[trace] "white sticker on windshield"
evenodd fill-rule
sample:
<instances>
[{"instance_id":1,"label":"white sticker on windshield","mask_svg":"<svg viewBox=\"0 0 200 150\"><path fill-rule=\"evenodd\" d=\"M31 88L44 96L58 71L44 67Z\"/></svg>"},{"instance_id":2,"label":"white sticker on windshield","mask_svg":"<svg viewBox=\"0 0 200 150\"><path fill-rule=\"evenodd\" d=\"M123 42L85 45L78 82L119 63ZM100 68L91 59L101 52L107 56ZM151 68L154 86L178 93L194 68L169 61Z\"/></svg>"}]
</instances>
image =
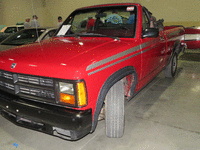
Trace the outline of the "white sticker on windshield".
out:
<instances>
[{"instance_id":1,"label":"white sticker on windshield","mask_svg":"<svg viewBox=\"0 0 200 150\"><path fill-rule=\"evenodd\" d=\"M62 26L57 35L57 36L64 35L65 35L67 31L68 31L71 26L72 25L62 25Z\"/></svg>"},{"instance_id":2,"label":"white sticker on windshield","mask_svg":"<svg viewBox=\"0 0 200 150\"><path fill-rule=\"evenodd\" d=\"M132 7L127 7L127 11L134 11L134 6L130 6Z\"/></svg>"}]
</instances>

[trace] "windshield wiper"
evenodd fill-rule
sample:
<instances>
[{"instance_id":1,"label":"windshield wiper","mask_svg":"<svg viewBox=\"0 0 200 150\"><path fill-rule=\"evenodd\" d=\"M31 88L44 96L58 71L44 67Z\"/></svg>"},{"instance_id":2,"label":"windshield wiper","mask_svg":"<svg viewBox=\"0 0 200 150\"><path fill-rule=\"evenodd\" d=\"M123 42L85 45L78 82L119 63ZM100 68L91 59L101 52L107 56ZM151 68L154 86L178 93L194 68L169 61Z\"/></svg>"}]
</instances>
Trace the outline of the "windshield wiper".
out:
<instances>
[{"instance_id":1,"label":"windshield wiper","mask_svg":"<svg viewBox=\"0 0 200 150\"><path fill-rule=\"evenodd\" d=\"M104 37L108 37L111 38L115 40L119 40L120 42L120 38L118 37L113 36L109 36L101 34L96 34Z\"/></svg>"},{"instance_id":2,"label":"windshield wiper","mask_svg":"<svg viewBox=\"0 0 200 150\"><path fill-rule=\"evenodd\" d=\"M91 37L95 36L100 37L108 37L116 40L120 40L120 38L119 37L115 37L102 34L94 33L77 33L75 34L61 35L57 36L60 37L70 37L81 38L79 37L83 36L87 37L85 36Z\"/></svg>"},{"instance_id":3,"label":"windshield wiper","mask_svg":"<svg viewBox=\"0 0 200 150\"><path fill-rule=\"evenodd\" d=\"M61 35L54 36L57 37L75 37L79 38L81 34L77 34L73 33L74 34Z\"/></svg>"},{"instance_id":4,"label":"windshield wiper","mask_svg":"<svg viewBox=\"0 0 200 150\"><path fill-rule=\"evenodd\" d=\"M93 36L104 37L108 37L116 40L120 40L120 38L119 37L115 37L102 34L94 33L83 33L81 34L76 34L79 36Z\"/></svg>"}]
</instances>

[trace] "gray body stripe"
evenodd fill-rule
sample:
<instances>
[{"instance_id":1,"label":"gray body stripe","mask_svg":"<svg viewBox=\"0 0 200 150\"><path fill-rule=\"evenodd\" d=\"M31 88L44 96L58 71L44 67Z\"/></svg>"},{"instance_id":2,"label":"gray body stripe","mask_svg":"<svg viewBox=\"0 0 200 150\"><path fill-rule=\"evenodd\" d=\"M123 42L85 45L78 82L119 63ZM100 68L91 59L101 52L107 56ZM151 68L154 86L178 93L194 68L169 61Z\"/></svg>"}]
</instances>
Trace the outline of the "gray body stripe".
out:
<instances>
[{"instance_id":1,"label":"gray body stripe","mask_svg":"<svg viewBox=\"0 0 200 150\"><path fill-rule=\"evenodd\" d=\"M144 53L152 49L153 48L149 48L147 49L140 52L143 53Z\"/></svg>"},{"instance_id":2,"label":"gray body stripe","mask_svg":"<svg viewBox=\"0 0 200 150\"><path fill-rule=\"evenodd\" d=\"M125 58L116 62L101 68L87 74L90 75L100 71L112 66L119 63L131 58L136 56L142 53L140 52L138 52L138 53Z\"/></svg>"},{"instance_id":3,"label":"gray body stripe","mask_svg":"<svg viewBox=\"0 0 200 150\"><path fill-rule=\"evenodd\" d=\"M123 52L119 53L115 55L102 60L90 65L86 68L86 71L93 69L99 66L114 60L129 54L136 51L140 49L140 45L139 45L135 47L134 47Z\"/></svg>"},{"instance_id":4,"label":"gray body stripe","mask_svg":"<svg viewBox=\"0 0 200 150\"><path fill-rule=\"evenodd\" d=\"M86 71L93 69L109 62L119 58L123 56L127 55L131 53L144 48L149 46L155 42L145 42L147 43L144 43L142 44L127 50L123 52L119 53L115 55L102 60L90 65L86 68ZM119 63L126 60L138 55L139 54L140 54L152 49L153 48L149 48L149 49L144 50L141 52L139 52L135 54L125 58L116 62L101 68L96 70L89 73L87 74L90 75L105 69L109 67ZM155 41L156 43L156 40L154 40Z\"/></svg>"}]
</instances>

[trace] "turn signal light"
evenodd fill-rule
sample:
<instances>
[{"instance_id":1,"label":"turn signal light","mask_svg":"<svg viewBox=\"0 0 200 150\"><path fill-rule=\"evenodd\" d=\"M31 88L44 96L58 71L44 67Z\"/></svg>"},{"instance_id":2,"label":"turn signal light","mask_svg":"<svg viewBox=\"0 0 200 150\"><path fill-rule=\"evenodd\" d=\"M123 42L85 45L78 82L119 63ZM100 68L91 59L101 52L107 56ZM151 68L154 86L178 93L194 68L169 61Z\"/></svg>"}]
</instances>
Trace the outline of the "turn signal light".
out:
<instances>
[{"instance_id":1,"label":"turn signal light","mask_svg":"<svg viewBox=\"0 0 200 150\"><path fill-rule=\"evenodd\" d=\"M75 105L75 97L72 95L67 94L63 93L60 93L60 101L66 103L73 105Z\"/></svg>"},{"instance_id":2,"label":"turn signal light","mask_svg":"<svg viewBox=\"0 0 200 150\"><path fill-rule=\"evenodd\" d=\"M78 102L78 106L81 106L82 107L87 105L86 90L84 82L81 82L77 83L77 88Z\"/></svg>"}]
</instances>

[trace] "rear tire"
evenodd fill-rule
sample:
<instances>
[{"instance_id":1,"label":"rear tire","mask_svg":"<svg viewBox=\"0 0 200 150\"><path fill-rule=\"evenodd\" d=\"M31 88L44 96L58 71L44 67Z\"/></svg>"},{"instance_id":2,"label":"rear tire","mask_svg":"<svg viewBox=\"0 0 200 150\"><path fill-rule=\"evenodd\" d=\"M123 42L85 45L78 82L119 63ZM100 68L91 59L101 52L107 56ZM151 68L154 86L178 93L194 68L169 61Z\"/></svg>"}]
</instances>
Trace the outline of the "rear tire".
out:
<instances>
[{"instance_id":1,"label":"rear tire","mask_svg":"<svg viewBox=\"0 0 200 150\"><path fill-rule=\"evenodd\" d=\"M172 59L171 59L169 64L168 64L164 70L164 73L165 77L170 78L174 77L176 73L177 67L177 55L178 54L174 53Z\"/></svg>"},{"instance_id":2,"label":"rear tire","mask_svg":"<svg viewBox=\"0 0 200 150\"><path fill-rule=\"evenodd\" d=\"M106 135L111 138L119 138L123 136L124 130L124 86L122 81L120 80L112 86L108 92L107 97L106 95L105 110L106 116L105 114L106 126Z\"/></svg>"}]
</instances>

